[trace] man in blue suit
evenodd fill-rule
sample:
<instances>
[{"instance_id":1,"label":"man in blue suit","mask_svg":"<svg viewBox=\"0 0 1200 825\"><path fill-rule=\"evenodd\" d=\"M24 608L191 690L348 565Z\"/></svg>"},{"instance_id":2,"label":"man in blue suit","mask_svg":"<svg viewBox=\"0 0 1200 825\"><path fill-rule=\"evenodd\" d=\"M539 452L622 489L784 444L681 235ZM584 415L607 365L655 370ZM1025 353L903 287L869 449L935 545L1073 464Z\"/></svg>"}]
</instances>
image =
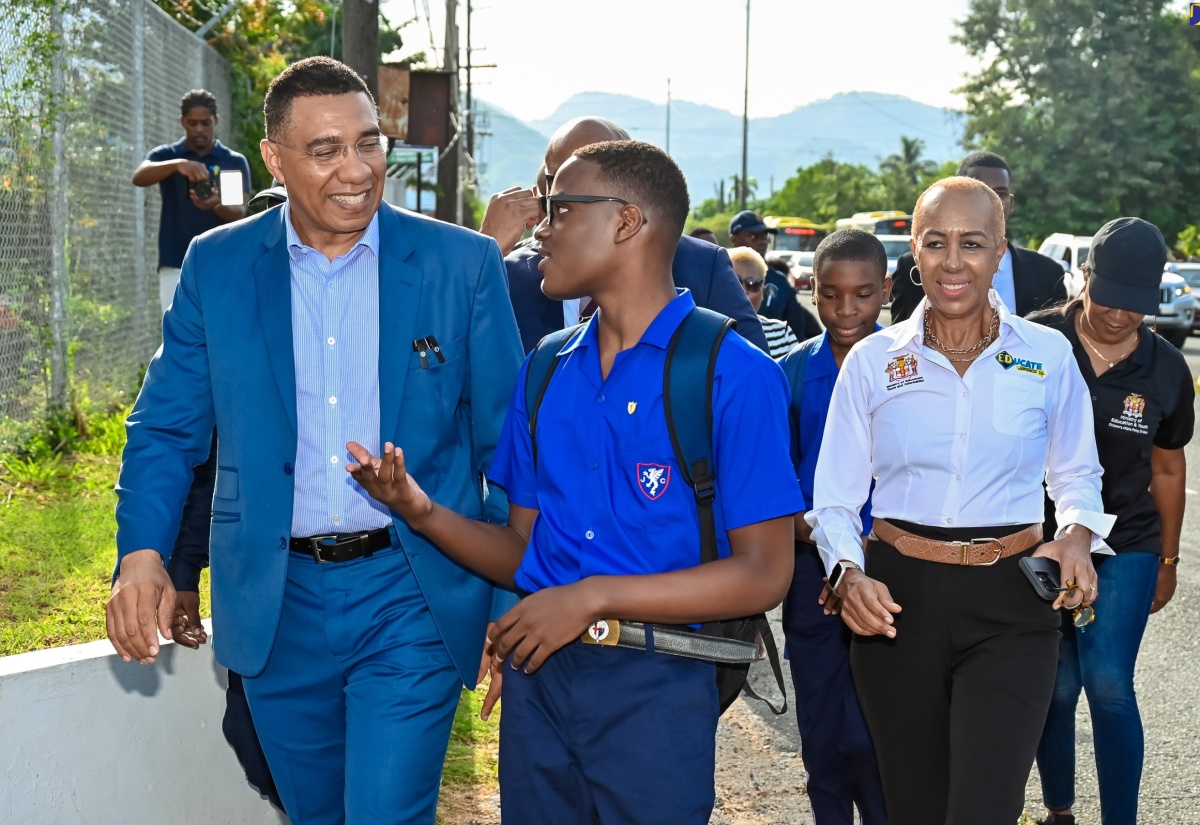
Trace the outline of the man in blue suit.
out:
<instances>
[{"instance_id":1,"label":"man in blue suit","mask_svg":"<svg viewBox=\"0 0 1200 825\"><path fill-rule=\"evenodd\" d=\"M267 135L261 146L266 166L288 189L288 205L203 235L189 249L172 307L164 317L163 340L127 424L128 438L118 488L118 578L107 608L109 638L123 658L151 664L159 652L157 630L169 638L175 594L165 570L194 465L204 460L214 424L221 433L211 531L213 639L219 661L242 676L254 722L289 817L295 825L355 823L433 823L442 763L461 684L475 683L494 590L486 581L454 563L363 491L345 471L348 441L397 442L434 484L433 498L469 518L505 523L508 501L484 481L521 361L520 344L495 243L475 233L407 214L382 203L386 154L373 99L359 76L330 58L309 58L288 68L272 83L264 105Z\"/></svg>"},{"instance_id":2,"label":"man in blue suit","mask_svg":"<svg viewBox=\"0 0 1200 825\"><path fill-rule=\"evenodd\" d=\"M712 244L685 236L680 239L673 262L673 278L676 286L689 289L696 304L733 318L741 335L764 351L769 349L759 321L733 270L726 251ZM537 247L529 245L510 252L505 259L511 299L525 352L530 352L545 335L577 323L581 315L590 315L587 299L560 301L549 298L541 291L542 277L537 267L542 259ZM546 182L541 194L548 193L557 170L578 149L597 142L629 139L628 133L613 122L601 118L587 117L568 122L551 137L546 150L543 170L539 172L539 188L543 174ZM491 233L498 239L520 236L521 222L525 216L515 212L515 235L485 216L482 231Z\"/></svg>"}]
</instances>

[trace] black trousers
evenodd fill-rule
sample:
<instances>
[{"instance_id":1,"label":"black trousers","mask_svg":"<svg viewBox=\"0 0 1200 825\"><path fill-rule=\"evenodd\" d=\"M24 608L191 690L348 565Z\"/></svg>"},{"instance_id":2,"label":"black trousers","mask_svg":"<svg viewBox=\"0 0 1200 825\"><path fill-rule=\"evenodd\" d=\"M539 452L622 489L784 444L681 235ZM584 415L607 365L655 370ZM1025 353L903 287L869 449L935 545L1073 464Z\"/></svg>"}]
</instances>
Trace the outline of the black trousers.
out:
<instances>
[{"instance_id":1,"label":"black trousers","mask_svg":"<svg viewBox=\"0 0 1200 825\"><path fill-rule=\"evenodd\" d=\"M867 546L867 575L886 584L903 611L895 616L896 638L855 636L850 656L859 697L874 741L890 825L1014 825L1022 812L1025 787L1052 696L1060 637L1060 615L1037 596L1018 566L1019 553L990 567L944 564L905 557L888 544L873 540Z\"/></svg>"}]
</instances>

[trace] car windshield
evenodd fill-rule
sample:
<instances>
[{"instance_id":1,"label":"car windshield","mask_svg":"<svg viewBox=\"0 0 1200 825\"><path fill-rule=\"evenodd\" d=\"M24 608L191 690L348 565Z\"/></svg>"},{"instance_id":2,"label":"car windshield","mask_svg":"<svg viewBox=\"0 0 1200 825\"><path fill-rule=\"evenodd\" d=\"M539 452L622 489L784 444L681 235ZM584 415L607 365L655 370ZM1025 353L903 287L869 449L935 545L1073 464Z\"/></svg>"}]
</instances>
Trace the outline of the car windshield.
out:
<instances>
[{"instance_id":1,"label":"car windshield","mask_svg":"<svg viewBox=\"0 0 1200 825\"><path fill-rule=\"evenodd\" d=\"M813 263L815 255L815 252L811 251L805 251L798 254L796 259L796 263L802 266L811 267Z\"/></svg>"},{"instance_id":2,"label":"car windshield","mask_svg":"<svg viewBox=\"0 0 1200 825\"><path fill-rule=\"evenodd\" d=\"M884 246L886 254L889 259L896 259L911 249L910 243L906 240L886 240L882 242Z\"/></svg>"},{"instance_id":3,"label":"car windshield","mask_svg":"<svg viewBox=\"0 0 1200 825\"><path fill-rule=\"evenodd\" d=\"M1173 265L1172 270L1185 279L1189 285L1195 288L1200 287L1200 263L1193 265Z\"/></svg>"}]
</instances>

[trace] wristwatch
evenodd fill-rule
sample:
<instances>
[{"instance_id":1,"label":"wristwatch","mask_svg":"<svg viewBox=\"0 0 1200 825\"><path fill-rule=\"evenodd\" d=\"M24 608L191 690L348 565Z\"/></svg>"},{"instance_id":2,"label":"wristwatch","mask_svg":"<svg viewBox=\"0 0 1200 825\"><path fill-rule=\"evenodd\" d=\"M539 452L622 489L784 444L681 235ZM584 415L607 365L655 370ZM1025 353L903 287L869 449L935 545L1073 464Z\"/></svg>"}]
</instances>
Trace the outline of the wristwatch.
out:
<instances>
[{"instance_id":1,"label":"wristwatch","mask_svg":"<svg viewBox=\"0 0 1200 825\"><path fill-rule=\"evenodd\" d=\"M1179 562L1179 556L1175 556L1169 557L1164 556L1160 558L1160 563L1164 565L1171 566L1178 566Z\"/></svg>"},{"instance_id":2,"label":"wristwatch","mask_svg":"<svg viewBox=\"0 0 1200 825\"><path fill-rule=\"evenodd\" d=\"M862 570L861 566L852 561L846 560L839 560L834 566L831 572L828 583L832 592L837 596L846 574L850 570Z\"/></svg>"}]
</instances>

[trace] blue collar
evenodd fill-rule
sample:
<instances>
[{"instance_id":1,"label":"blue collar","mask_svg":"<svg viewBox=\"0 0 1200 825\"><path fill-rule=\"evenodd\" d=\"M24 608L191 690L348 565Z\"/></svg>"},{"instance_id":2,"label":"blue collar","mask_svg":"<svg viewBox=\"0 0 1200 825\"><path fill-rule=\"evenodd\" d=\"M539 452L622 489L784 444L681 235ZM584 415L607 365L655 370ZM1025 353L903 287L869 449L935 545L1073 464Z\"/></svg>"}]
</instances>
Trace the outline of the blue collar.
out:
<instances>
[{"instance_id":1,"label":"blue collar","mask_svg":"<svg viewBox=\"0 0 1200 825\"><path fill-rule=\"evenodd\" d=\"M664 307L647 328L638 341L638 345L648 344L664 350L668 347L672 336L687 315L696 305L689 289L676 287L677 296ZM599 309L586 323L581 333L572 337L560 351L560 355L566 355L575 349L593 345L597 342Z\"/></svg>"},{"instance_id":2,"label":"blue collar","mask_svg":"<svg viewBox=\"0 0 1200 825\"><path fill-rule=\"evenodd\" d=\"M827 332L822 332L820 343L817 350L813 355L805 370L805 384L810 380L827 376L836 376L839 371L837 364L833 356L829 337ZM884 328L876 322L873 332L880 332Z\"/></svg>"},{"instance_id":3,"label":"blue collar","mask_svg":"<svg viewBox=\"0 0 1200 825\"><path fill-rule=\"evenodd\" d=\"M335 260L340 260L348 257L361 247L366 246L377 258L379 254L379 215L378 210L372 217L371 221L354 247ZM290 201L285 201L282 208L282 218L286 231L287 245L289 256L293 257L301 251L313 249L301 241L292 224L290 213Z\"/></svg>"}]
</instances>

